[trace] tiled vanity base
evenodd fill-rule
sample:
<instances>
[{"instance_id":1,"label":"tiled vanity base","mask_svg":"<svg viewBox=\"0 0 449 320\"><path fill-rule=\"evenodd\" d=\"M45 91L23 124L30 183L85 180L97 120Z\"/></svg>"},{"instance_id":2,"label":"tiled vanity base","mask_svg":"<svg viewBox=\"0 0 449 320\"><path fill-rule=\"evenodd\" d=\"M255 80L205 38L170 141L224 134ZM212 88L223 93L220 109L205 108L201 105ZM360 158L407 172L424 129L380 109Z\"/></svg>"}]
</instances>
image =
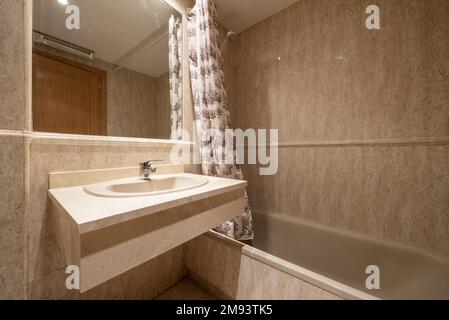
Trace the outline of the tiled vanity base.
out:
<instances>
[{"instance_id":1,"label":"tiled vanity base","mask_svg":"<svg viewBox=\"0 0 449 320\"><path fill-rule=\"evenodd\" d=\"M182 207L159 212L154 214L83 234L79 234L75 224L70 222L62 213L53 215L59 218L59 241L64 244L65 257L67 265L76 265L80 267L81 275L81 292L84 292L156 257L200 235L219 224L235 216L235 212L242 212L244 208L244 191L239 190L195 202ZM62 210L62 208L55 205L55 210Z\"/></svg>"},{"instance_id":2,"label":"tiled vanity base","mask_svg":"<svg viewBox=\"0 0 449 320\"><path fill-rule=\"evenodd\" d=\"M104 213L118 211L117 206L124 204L120 201L107 198L98 198L85 194L80 187L75 187L50 190L52 209L56 227L57 241L62 248L67 265L80 266L80 292L85 292L159 256L197 237L220 224L233 218L245 210L245 190L246 182L226 179L209 178L209 183L203 187L166 196L172 202L163 202L160 197L151 197L137 201L123 200L142 207L106 217ZM84 223L80 217L89 218L101 212L103 219L95 220Z\"/></svg>"}]
</instances>

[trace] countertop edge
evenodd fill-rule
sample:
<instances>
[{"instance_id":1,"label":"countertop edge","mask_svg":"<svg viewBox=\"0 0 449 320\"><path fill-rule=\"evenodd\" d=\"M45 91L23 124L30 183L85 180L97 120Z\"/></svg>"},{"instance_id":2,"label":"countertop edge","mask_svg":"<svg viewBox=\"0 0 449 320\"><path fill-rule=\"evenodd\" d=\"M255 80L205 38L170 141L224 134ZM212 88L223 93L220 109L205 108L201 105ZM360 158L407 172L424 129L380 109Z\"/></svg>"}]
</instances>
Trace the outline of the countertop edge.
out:
<instances>
[{"instance_id":1,"label":"countertop edge","mask_svg":"<svg viewBox=\"0 0 449 320\"><path fill-rule=\"evenodd\" d=\"M80 234L82 234L94 231L108 227L124 222L139 218L162 211L169 210L179 206L185 205L211 197L216 196L241 189L245 189L248 185L247 181L240 181L237 183L217 189L208 191L204 191L198 194L187 196L181 198L151 206L144 207L126 212L112 215L107 217L96 220L84 222L76 219L58 198L53 192L55 189L48 190L49 196L52 200L57 202L59 205L77 226Z\"/></svg>"}]
</instances>

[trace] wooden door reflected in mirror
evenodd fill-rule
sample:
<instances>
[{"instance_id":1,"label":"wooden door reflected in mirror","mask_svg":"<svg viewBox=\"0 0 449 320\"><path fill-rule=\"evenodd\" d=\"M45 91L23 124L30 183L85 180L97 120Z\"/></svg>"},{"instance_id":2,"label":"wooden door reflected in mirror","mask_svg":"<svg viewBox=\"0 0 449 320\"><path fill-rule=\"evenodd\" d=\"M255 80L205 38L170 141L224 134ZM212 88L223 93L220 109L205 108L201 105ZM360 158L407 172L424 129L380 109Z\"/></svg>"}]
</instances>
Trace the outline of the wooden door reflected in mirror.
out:
<instances>
[{"instance_id":1,"label":"wooden door reflected in mirror","mask_svg":"<svg viewBox=\"0 0 449 320\"><path fill-rule=\"evenodd\" d=\"M35 131L87 135L107 135L107 113L106 72L90 66L66 59L36 51L33 54L33 127Z\"/></svg>"}]
</instances>

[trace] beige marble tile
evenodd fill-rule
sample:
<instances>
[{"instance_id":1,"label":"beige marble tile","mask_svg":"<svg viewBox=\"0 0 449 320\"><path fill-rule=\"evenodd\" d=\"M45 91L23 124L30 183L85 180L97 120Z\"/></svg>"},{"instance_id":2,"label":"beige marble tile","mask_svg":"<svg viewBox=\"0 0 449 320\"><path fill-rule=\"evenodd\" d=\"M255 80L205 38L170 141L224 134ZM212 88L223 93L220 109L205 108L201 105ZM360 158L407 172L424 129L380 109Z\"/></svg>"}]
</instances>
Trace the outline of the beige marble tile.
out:
<instances>
[{"instance_id":1,"label":"beige marble tile","mask_svg":"<svg viewBox=\"0 0 449 320\"><path fill-rule=\"evenodd\" d=\"M17 130L21 130L24 128L25 108L25 55L24 48L25 44L24 21L24 0L18 1L2 1L0 4L0 89L0 129Z\"/></svg>"},{"instance_id":2,"label":"beige marble tile","mask_svg":"<svg viewBox=\"0 0 449 320\"><path fill-rule=\"evenodd\" d=\"M448 136L448 122L447 89L449 85L449 17L449 5L447 1L432 0L428 1L408 0L380 1L377 4L381 10L382 20L381 30L377 31L364 30L362 44L363 74L363 96L365 101L363 114L364 138L390 138ZM367 6L369 1L362 1L363 8Z\"/></svg>"},{"instance_id":3,"label":"beige marble tile","mask_svg":"<svg viewBox=\"0 0 449 320\"><path fill-rule=\"evenodd\" d=\"M159 163L165 164L170 163L170 147L125 147L104 146L100 147L96 147L92 149L90 169L97 169L114 168L134 166L145 160L163 160Z\"/></svg>"},{"instance_id":4,"label":"beige marble tile","mask_svg":"<svg viewBox=\"0 0 449 320\"><path fill-rule=\"evenodd\" d=\"M417 139L429 137L447 137L449 133L449 13L449 2L442 0L381 0L376 3L381 9L381 30L371 32L365 28L366 8L372 2L365 0L332 1L320 0L300 0L295 4L242 32L226 51L229 60L225 60L227 81L231 84L230 97L234 126L240 128L280 128L280 142L312 143L306 147L288 147L280 150L279 171L275 177L260 177L256 166L244 166L245 179L249 180L248 192L251 204L255 210L296 216L336 227L358 231L447 253L447 231L448 200L447 189L446 148L424 143L422 147L406 147L399 145L372 147L365 145L344 146L342 142L349 140L370 141L376 146L376 139ZM331 146L328 141L341 142Z\"/></svg>"},{"instance_id":5,"label":"beige marble tile","mask_svg":"<svg viewBox=\"0 0 449 320\"><path fill-rule=\"evenodd\" d=\"M449 85L449 60L448 56L440 58L441 54L427 39L419 38L413 38L406 41L398 41L394 38L383 37L372 41L364 43L362 56L363 64L362 68L363 124L363 139L390 138L435 137L447 136L449 111L447 89Z\"/></svg>"},{"instance_id":6,"label":"beige marble tile","mask_svg":"<svg viewBox=\"0 0 449 320\"><path fill-rule=\"evenodd\" d=\"M363 150L365 179L364 188L366 230L369 234L403 242L448 254L449 234L449 191L447 187L449 183L449 147L426 147L417 147L388 148L378 147L367 148Z\"/></svg>"},{"instance_id":7,"label":"beige marble tile","mask_svg":"<svg viewBox=\"0 0 449 320\"><path fill-rule=\"evenodd\" d=\"M159 139L169 139L171 135L170 92L169 75L168 73L163 75L156 79L155 94L155 101L153 109L150 115L152 123L153 130L153 134L150 138Z\"/></svg>"},{"instance_id":8,"label":"beige marble tile","mask_svg":"<svg viewBox=\"0 0 449 320\"><path fill-rule=\"evenodd\" d=\"M0 195L0 250L1 254L0 265L0 299L19 299L24 298L26 285L24 275L25 277L26 263L24 253L26 249L26 237L24 203L24 146L21 144L0 144L0 179L2 182L2 191Z\"/></svg>"},{"instance_id":9,"label":"beige marble tile","mask_svg":"<svg viewBox=\"0 0 449 320\"><path fill-rule=\"evenodd\" d=\"M48 190L48 173L53 172L65 171L86 170L90 168L92 153L92 147L88 146L68 146L46 145L33 145L31 147L30 172L31 186L30 203L31 201L29 219L30 231L35 230L39 230L44 226L44 222L48 216L48 198L47 194Z\"/></svg>"},{"instance_id":10,"label":"beige marble tile","mask_svg":"<svg viewBox=\"0 0 449 320\"><path fill-rule=\"evenodd\" d=\"M363 200L362 188L363 184L362 149L359 147L339 147L335 148L329 147L317 147L315 157L316 165L315 184L312 188L317 195L316 218L316 222L337 227L354 229L358 230L362 230Z\"/></svg>"},{"instance_id":11,"label":"beige marble tile","mask_svg":"<svg viewBox=\"0 0 449 320\"><path fill-rule=\"evenodd\" d=\"M274 176L263 177L258 175L258 169L254 166L245 166L246 178L249 182L248 193L252 207L258 211L278 213L299 217L330 225L358 230L362 230L364 223L363 192L363 178L362 147L313 147L281 148L279 155L279 172Z\"/></svg>"},{"instance_id":12,"label":"beige marble tile","mask_svg":"<svg viewBox=\"0 0 449 320\"><path fill-rule=\"evenodd\" d=\"M446 1L433 0L429 1L407 0L379 2L382 20L382 29L378 31L368 31L363 24L367 16L364 10L370 1L299 1L294 5L242 32L234 42L226 56L231 56L232 72L228 71L227 80L232 85L231 98L235 126L244 128L251 127L276 127L280 129L281 141L370 139L444 136L448 134L448 114L447 99L449 56L449 32L448 5Z\"/></svg>"},{"instance_id":13,"label":"beige marble tile","mask_svg":"<svg viewBox=\"0 0 449 320\"><path fill-rule=\"evenodd\" d=\"M155 121L151 114L156 103L156 79L124 68L121 68L112 72L108 72L107 83L108 81L108 135L112 136L127 137L135 137L156 138L154 129Z\"/></svg>"},{"instance_id":14,"label":"beige marble tile","mask_svg":"<svg viewBox=\"0 0 449 320\"><path fill-rule=\"evenodd\" d=\"M361 114L363 101L361 94L362 62L358 56L345 57L327 64L319 65L313 68L314 79L313 86L313 97L314 119L312 120L314 124L314 135L312 140L325 141L335 140L339 141L344 140L358 139L362 138ZM292 136L290 141L297 141L303 140L301 136L296 138ZM301 118L299 123L308 123L310 120L306 118Z\"/></svg>"},{"instance_id":15,"label":"beige marble tile","mask_svg":"<svg viewBox=\"0 0 449 320\"><path fill-rule=\"evenodd\" d=\"M185 244L184 248L185 252L184 259L186 268L195 276L194 280L200 280L200 284L217 297L224 298L235 298L238 293L238 280L241 264L241 252L234 247L222 242L217 242L207 236L201 236ZM207 284L212 286L203 285L203 281Z\"/></svg>"},{"instance_id":16,"label":"beige marble tile","mask_svg":"<svg viewBox=\"0 0 449 320\"><path fill-rule=\"evenodd\" d=\"M305 35L310 41L311 48L310 63L316 65L325 62L334 61L342 57L346 59L357 54L359 49L358 43L360 36L359 28L360 26L359 14L360 10L360 4L358 0L335 1L317 0L319 1L300 1L301 6L299 10L303 11L302 16L310 15L309 21L305 21L311 29Z\"/></svg>"},{"instance_id":17,"label":"beige marble tile","mask_svg":"<svg viewBox=\"0 0 449 320\"><path fill-rule=\"evenodd\" d=\"M52 273L41 278L30 282L30 299L43 299L47 300L64 299L80 299L85 300L96 299L103 300L107 299L118 300L124 299L135 300L149 300L156 297L177 283L186 276L182 263L183 259L183 248L179 247L146 263L120 276L109 281L102 285L83 294L76 291L67 290L65 286L66 276L65 269L57 269Z\"/></svg>"},{"instance_id":18,"label":"beige marble tile","mask_svg":"<svg viewBox=\"0 0 449 320\"><path fill-rule=\"evenodd\" d=\"M232 47L232 54L228 52L227 56L232 56L233 71L228 71L227 81L232 85L231 93L239 98L230 97L234 117L234 126L245 128L280 128L280 141L289 141L329 139L336 140L361 138L361 75L359 17L360 1L337 1L333 2L321 1L301 1L241 33Z\"/></svg>"},{"instance_id":19,"label":"beige marble tile","mask_svg":"<svg viewBox=\"0 0 449 320\"><path fill-rule=\"evenodd\" d=\"M448 37L449 33L449 5L447 1L443 0L398 0L394 1L384 0L380 0L375 3L379 8L381 12L381 32L373 32L364 28L362 34L363 38L368 40L379 37L390 37L401 41L419 36L419 37L436 36L442 39ZM362 8L361 13L364 20L368 15L364 13L367 6L373 4L370 0L360 0Z\"/></svg>"}]
</instances>

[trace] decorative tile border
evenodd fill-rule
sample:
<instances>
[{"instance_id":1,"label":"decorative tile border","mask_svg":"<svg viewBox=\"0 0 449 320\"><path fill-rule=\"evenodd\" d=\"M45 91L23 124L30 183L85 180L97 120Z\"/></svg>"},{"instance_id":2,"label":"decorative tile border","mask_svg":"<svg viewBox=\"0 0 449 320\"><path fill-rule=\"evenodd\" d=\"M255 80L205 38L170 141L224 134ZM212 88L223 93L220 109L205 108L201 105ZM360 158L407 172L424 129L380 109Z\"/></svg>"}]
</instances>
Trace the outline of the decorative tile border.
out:
<instances>
[{"instance_id":1,"label":"decorative tile border","mask_svg":"<svg viewBox=\"0 0 449 320\"><path fill-rule=\"evenodd\" d=\"M138 138L107 137L99 136L74 135L51 133L46 133L23 131L0 130L0 142L19 143L40 144L63 145L73 145L96 146L133 146L170 148L176 145L194 145L194 142L189 142L169 140L150 139Z\"/></svg>"},{"instance_id":2,"label":"decorative tile border","mask_svg":"<svg viewBox=\"0 0 449 320\"><path fill-rule=\"evenodd\" d=\"M281 149L295 148L318 147L353 147L360 146L364 147L369 146L414 146L449 146L449 137L430 137L426 138L405 138L397 139L399 138L383 139L369 139L365 140L359 139L355 140L329 141L307 141L285 142L274 144L267 143L269 147L277 147ZM257 148L257 145L249 145L249 148Z\"/></svg>"}]
</instances>

